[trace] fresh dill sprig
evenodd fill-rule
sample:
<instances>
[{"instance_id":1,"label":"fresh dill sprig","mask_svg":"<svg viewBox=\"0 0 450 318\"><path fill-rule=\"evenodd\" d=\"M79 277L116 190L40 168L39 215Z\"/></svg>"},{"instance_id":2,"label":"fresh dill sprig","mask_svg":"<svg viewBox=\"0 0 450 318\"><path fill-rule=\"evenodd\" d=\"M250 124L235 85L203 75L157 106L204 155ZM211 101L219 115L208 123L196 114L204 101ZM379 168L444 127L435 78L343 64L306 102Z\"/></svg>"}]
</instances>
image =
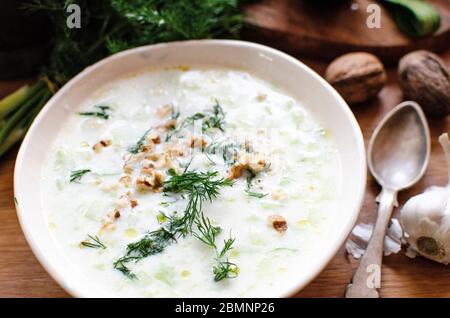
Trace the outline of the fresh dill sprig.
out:
<instances>
[{"instance_id":1,"label":"fresh dill sprig","mask_svg":"<svg viewBox=\"0 0 450 318\"><path fill-rule=\"evenodd\" d=\"M70 177L70 182L74 182L78 183L85 174L91 172L91 170L89 169L82 169L80 170L76 170L71 172Z\"/></svg>"},{"instance_id":2,"label":"fresh dill sprig","mask_svg":"<svg viewBox=\"0 0 450 318\"><path fill-rule=\"evenodd\" d=\"M172 137L180 132L186 127L194 125L195 122L201 120L202 122L202 132L204 133L208 131L213 128L218 129L223 132L225 123L225 114L217 98L211 110L203 113L199 112L186 118L182 121L178 127L174 127L172 131L166 135L166 141L169 141ZM177 117L175 119L179 117L179 112L175 112Z\"/></svg>"},{"instance_id":3,"label":"fresh dill sprig","mask_svg":"<svg viewBox=\"0 0 450 318\"><path fill-rule=\"evenodd\" d=\"M257 192L251 190L253 185L253 180L255 177L255 175L254 174L250 172L250 176L247 177L246 182L246 188L244 191L246 194L252 197L258 198L260 199L268 195L267 193L263 193Z\"/></svg>"},{"instance_id":4,"label":"fresh dill sprig","mask_svg":"<svg viewBox=\"0 0 450 318\"><path fill-rule=\"evenodd\" d=\"M223 110L221 106L218 101L217 99L212 111L212 116L209 117L209 121L207 121L207 125L204 130L207 130L211 128L216 128L222 131L223 132L224 131L224 127L223 127L225 123L224 121L225 115Z\"/></svg>"},{"instance_id":5,"label":"fresh dill sprig","mask_svg":"<svg viewBox=\"0 0 450 318\"><path fill-rule=\"evenodd\" d=\"M225 261L221 261L216 264L213 269L214 277L214 281L219 281L226 278L232 278L236 277L239 273L239 269L236 264L232 263L227 260Z\"/></svg>"},{"instance_id":6,"label":"fresh dill sprig","mask_svg":"<svg viewBox=\"0 0 450 318\"><path fill-rule=\"evenodd\" d=\"M102 243L98 237L99 236L94 236L88 235L88 238L93 242L86 241L82 241L81 244L83 246L91 248L102 249L106 249L106 245Z\"/></svg>"},{"instance_id":7,"label":"fresh dill sprig","mask_svg":"<svg viewBox=\"0 0 450 318\"><path fill-rule=\"evenodd\" d=\"M202 152L206 157L208 161L209 161L211 165L216 165L216 162L212 159L210 155L212 154L206 149L202 148Z\"/></svg>"},{"instance_id":8,"label":"fresh dill sprig","mask_svg":"<svg viewBox=\"0 0 450 318\"><path fill-rule=\"evenodd\" d=\"M252 197L255 197L260 199L268 195L269 194L265 193L255 192L247 189L246 188L245 193L248 195Z\"/></svg>"},{"instance_id":9,"label":"fresh dill sprig","mask_svg":"<svg viewBox=\"0 0 450 318\"><path fill-rule=\"evenodd\" d=\"M188 202L183 215L182 220L185 224L184 235L192 232L192 226L202 210L203 201L211 201L219 195L219 188L226 186L232 186L233 184L232 180L221 178L217 178L219 172L203 172L189 171L185 170L182 174L178 175L172 168L168 172L170 179L164 182L163 193L165 194L174 193L187 196Z\"/></svg>"},{"instance_id":10,"label":"fresh dill sprig","mask_svg":"<svg viewBox=\"0 0 450 318\"><path fill-rule=\"evenodd\" d=\"M192 227L195 221L202 211L202 206L205 201L211 201L219 195L219 188L226 186L230 186L234 183L227 179L217 178L219 172L205 172L185 171L181 174L178 174L172 169L168 171L170 179L164 182L163 194L168 195L171 193L178 194L188 197L188 202L182 216L167 216L168 221L156 230L146 234L138 241L128 245L125 255L118 259L114 264L114 268L120 271L129 278L134 279L136 277L127 266L128 262L137 262L146 257L160 253L169 245L175 242L180 237L184 237L192 232Z\"/></svg>"},{"instance_id":11,"label":"fresh dill sprig","mask_svg":"<svg viewBox=\"0 0 450 318\"><path fill-rule=\"evenodd\" d=\"M202 212L201 214L195 221L197 231L192 234L199 239L201 241L207 245L217 250L217 247L215 241L216 241L216 237L221 231L221 227L212 225L210 219L206 217Z\"/></svg>"},{"instance_id":12,"label":"fresh dill sprig","mask_svg":"<svg viewBox=\"0 0 450 318\"><path fill-rule=\"evenodd\" d=\"M178 119L180 115L180 113L179 109L178 109L174 107L173 106L171 114L170 119L175 120L173 119Z\"/></svg>"},{"instance_id":13,"label":"fresh dill sprig","mask_svg":"<svg viewBox=\"0 0 450 318\"><path fill-rule=\"evenodd\" d=\"M192 124L198 120L202 120L202 133L214 128L218 129L224 132L225 116L224 112L217 99L216 99L211 111L204 113L197 113L189 117L185 120L187 123Z\"/></svg>"},{"instance_id":14,"label":"fresh dill sprig","mask_svg":"<svg viewBox=\"0 0 450 318\"><path fill-rule=\"evenodd\" d=\"M236 143L238 142L232 141L226 142L226 140L221 140L217 141L214 141L207 145L203 151L209 161L214 165L216 164L210 155L221 155L224 163L229 166L233 165L236 161L238 157L239 152L244 149L242 144Z\"/></svg>"},{"instance_id":15,"label":"fresh dill sprig","mask_svg":"<svg viewBox=\"0 0 450 318\"><path fill-rule=\"evenodd\" d=\"M136 154L140 152L144 143L146 138L151 130L151 128L147 130L138 141L134 146L129 148L129 152L133 154Z\"/></svg>"},{"instance_id":16,"label":"fresh dill sprig","mask_svg":"<svg viewBox=\"0 0 450 318\"><path fill-rule=\"evenodd\" d=\"M98 111L83 112L79 112L78 114L84 116L92 116L102 118L106 120L109 119L110 115L109 111L112 109L108 106L99 105L93 107L98 109Z\"/></svg>"},{"instance_id":17,"label":"fresh dill sprig","mask_svg":"<svg viewBox=\"0 0 450 318\"><path fill-rule=\"evenodd\" d=\"M230 166L236 163L238 156L240 149L241 151L242 145L239 144L235 142L231 142L231 143L226 144L223 146L222 155L223 160L226 165Z\"/></svg>"},{"instance_id":18,"label":"fresh dill sprig","mask_svg":"<svg viewBox=\"0 0 450 318\"><path fill-rule=\"evenodd\" d=\"M192 234L205 244L209 246L214 249L216 255L215 259L216 263L213 267L214 280L219 281L226 278L235 278L238 274L239 270L236 264L229 262L227 258L225 258L227 253L233 248L232 246L235 240L234 238L230 238L224 241L224 245L220 251L216 244L216 237L221 233L221 228L217 226L212 225L210 219L206 217L201 212L201 215L197 217L195 222L197 231Z\"/></svg>"},{"instance_id":19,"label":"fresh dill sprig","mask_svg":"<svg viewBox=\"0 0 450 318\"><path fill-rule=\"evenodd\" d=\"M114 268L120 271L130 279L135 279L136 277L127 266L126 264L130 262L137 262L142 259L162 252L167 246L176 241L177 237L179 237L183 227L183 222L178 217L170 217L167 225L148 233L138 241L127 245L127 250L125 255L120 258L113 264Z\"/></svg>"},{"instance_id":20,"label":"fresh dill sprig","mask_svg":"<svg viewBox=\"0 0 450 318\"><path fill-rule=\"evenodd\" d=\"M168 192L179 193L194 193L200 195L206 199L211 200L219 194L218 191L221 186L231 186L234 181L223 178L216 179L219 174L217 171L200 172L192 171L185 171L181 174L177 174L174 169L169 169L168 172L170 179L164 182L163 192L168 193Z\"/></svg>"}]
</instances>

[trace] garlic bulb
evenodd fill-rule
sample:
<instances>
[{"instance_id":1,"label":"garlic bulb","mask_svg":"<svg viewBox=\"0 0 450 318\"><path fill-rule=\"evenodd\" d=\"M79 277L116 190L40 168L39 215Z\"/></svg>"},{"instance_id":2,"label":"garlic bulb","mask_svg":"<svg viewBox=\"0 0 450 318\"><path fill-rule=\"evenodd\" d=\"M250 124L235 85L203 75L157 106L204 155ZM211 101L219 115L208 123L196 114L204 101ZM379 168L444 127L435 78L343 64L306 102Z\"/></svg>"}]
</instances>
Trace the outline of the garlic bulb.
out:
<instances>
[{"instance_id":1,"label":"garlic bulb","mask_svg":"<svg viewBox=\"0 0 450 318\"><path fill-rule=\"evenodd\" d=\"M407 240L411 248L421 255L432 260L445 264L450 263L450 162L450 142L447 132L439 137L439 142L444 150L448 165L449 178L449 182L446 187L440 187L434 186L429 188L422 194L415 196L408 200L401 210L401 223Z\"/></svg>"}]
</instances>

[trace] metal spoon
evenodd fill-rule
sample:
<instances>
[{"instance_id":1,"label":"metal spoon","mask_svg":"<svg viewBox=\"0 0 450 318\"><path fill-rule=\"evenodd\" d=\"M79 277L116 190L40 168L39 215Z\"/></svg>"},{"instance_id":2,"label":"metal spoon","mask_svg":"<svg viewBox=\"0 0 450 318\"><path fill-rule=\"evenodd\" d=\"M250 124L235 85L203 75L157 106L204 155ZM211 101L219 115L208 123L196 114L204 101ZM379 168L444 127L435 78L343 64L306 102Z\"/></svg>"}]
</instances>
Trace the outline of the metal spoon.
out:
<instances>
[{"instance_id":1,"label":"metal spoon","mask_svg":"<svg viewBox=\"0 0 450 318\"><path fill-rule=\"evenodd\" d=\"M368 154L368 163L370 171L376 180L381 186L382 190L377 199L379 203L378 214L373 232L364 255L361 260L359 265L353 276L352 281L346 288L345 298L379 298L378 291L381 271L384 237L394 206L398 206L397 199L397 193L415 184L423 175L427 167L430 153L430 140L428 124L422 110L418 104L407 100L395 107L380 123L375 130L369 143Z\"/></svg>"}]
</instances>

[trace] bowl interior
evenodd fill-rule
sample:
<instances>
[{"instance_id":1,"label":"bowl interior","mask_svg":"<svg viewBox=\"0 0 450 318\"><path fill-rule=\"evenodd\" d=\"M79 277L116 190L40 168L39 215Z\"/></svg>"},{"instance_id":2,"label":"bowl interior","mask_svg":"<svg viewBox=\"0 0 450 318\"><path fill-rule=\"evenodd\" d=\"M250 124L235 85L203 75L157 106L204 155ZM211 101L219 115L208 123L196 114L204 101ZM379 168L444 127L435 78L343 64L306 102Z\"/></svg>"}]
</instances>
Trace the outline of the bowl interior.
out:
<instances>
[{"instance_id":1,"label":"bowl interior","mask_svg":"<svg viewBox=\"0 0 450 318\"><path fill-rule=\"evenodd\" d=\"M69 82L48 102L31 127L20 149L15 168L15 194L19 219L26 237L36 256L46 269L61 286L74 296L102 296L101 292L94 286L66 259L53 240L48 229L44 211L41 206L41 195L39 185L41 168L54 137L63 126L65 120L84 99L88 95L99 87L110 81L135 72L140 72L146 69L179 66L217 66L243 69L273 83L303 103L305 108L318 120L320 124L331 132L337 145L342 167L342 181L339 203L340 210L334 213L333 227L329 228L326 233L327 245L321 247L321 254L306 265L303 277L293 277L291 286L286 286L285 294L276 296L284 296L292 294L303 287L322 270L339 249L353 226L362 203L366 179L366 169L364 145L360 129L352 113L341 97L319 76L297 60L281 52L264 46L242 41L204 40L155 45L143 47L116 54L89 67Z\"/></svg>"}]
</instances>

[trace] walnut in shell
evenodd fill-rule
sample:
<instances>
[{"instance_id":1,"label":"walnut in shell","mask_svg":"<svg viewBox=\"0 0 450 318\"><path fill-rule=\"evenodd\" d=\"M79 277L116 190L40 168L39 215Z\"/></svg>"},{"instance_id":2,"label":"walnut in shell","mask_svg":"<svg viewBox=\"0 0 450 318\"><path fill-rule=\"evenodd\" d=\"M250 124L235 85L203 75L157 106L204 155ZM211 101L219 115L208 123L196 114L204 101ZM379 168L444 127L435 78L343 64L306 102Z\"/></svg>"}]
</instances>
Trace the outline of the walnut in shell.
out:
<instances>
[{"instance_id":1,"label":"walnut in shell","mask_svg":"<svg viewBox=\"0 0 450 318\"><path fill-rule=\"evenodd\" d=\"M340 56L333 61L328 67L325 73L325 78L341 95L349 104L362 103L377 95L384 85L386 81L386 73L383 65L377 57L371 54L363 52L355 52Z\"/></svg>"},{"instance_id":2,"label":"walnut in shell","mask_svg":"<svg viewBox=\"0 0 450 318\"><path fill-rule=\"evenodd\" d=\"M450 112L450 80L448 68L445 64L437 55L427 51L421 50L409 53L402 58L399 63L398 72L401 85L405 99L409 99L418 102L429 116L437 116L442 117L447 116Z\"/></svg>"}]
</instances>

